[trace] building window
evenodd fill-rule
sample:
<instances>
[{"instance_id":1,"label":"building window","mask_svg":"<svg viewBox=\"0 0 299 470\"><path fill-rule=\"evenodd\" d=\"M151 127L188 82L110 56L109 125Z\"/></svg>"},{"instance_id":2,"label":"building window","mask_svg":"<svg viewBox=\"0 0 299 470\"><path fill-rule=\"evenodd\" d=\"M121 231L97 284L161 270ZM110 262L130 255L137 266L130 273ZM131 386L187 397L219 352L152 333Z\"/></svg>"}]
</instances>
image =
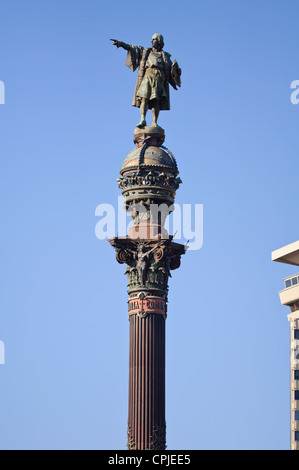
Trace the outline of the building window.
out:
<instances>
[{"instance_id":1,"label":"building window","mask_svg":"<svg viewBox=\"0 0 299 470\"><path fill-rule=\"evenodd\" d=\"M285 281L285 286L286 288L290 288L291 287L299 284L299 277L298 275L296 276L292 277L294 278L290 278L286 280Z\"/></svg>"},{"instance_id":2,"label":"building window","mask_svg":"<svg viewBox=\"0 0 299 470\"><path fill-rule=\"evenodd\" d=\"M294 373L294 380L299 380L299 370L295 370Z\"/></svg>"},{"instance_id":3,"label":"building window","mask_svg":"<svg viewBox=\"0 0 299 470\"><path fill-rule=\"evenodd\" d=\"M294 339L299 339L299 330L294 330Z\"/></svg>"},{"instance_id":4,"label":"building window","mask_svg":"<svg viewBox=\"0 0 299 470\"><path fill-rule=\"evenodd\" d=\"M299 433L297 430L295 433L295 441L299 441Z\"/></svg>"},{"instance_id":5,"label":"building window","mask_svg":"<svg viewBox=\"0 0 299 470\"><path fill-rule=\"evenodd\" d=\"M296 390L295 393L295 400L299 400L299 390Z\"/></svg>"},{"instance_id":6,"label":"building window","mask_svg":"<svg viewBox=\"0 0 299 470\"><path fill-rule=\"evenodd\" d=\"M299 421L299 411L295 411L295 421Z\"/></svg>"}]
</instances>

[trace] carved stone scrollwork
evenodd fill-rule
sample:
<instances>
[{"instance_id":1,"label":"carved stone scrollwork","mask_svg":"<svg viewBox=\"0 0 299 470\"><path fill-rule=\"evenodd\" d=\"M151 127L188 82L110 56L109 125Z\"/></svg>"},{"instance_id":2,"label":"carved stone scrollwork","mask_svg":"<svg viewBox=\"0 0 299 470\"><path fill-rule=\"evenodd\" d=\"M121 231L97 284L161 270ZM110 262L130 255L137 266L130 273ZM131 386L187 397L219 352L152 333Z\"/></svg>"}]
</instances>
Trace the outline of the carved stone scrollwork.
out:
<instances>
[{"instance_id":1,"label":"carved stone scrollwork","mask_svg":"<svg viewBox=\"0 0 299 470\"><path fill-rule=\"evenodd\" d=\"M176 191L179 187L182 182L181 178L176 176L175 174L165 174L164 172L154 171L134 171L123 176L120 176L117 180L119 188L123 190L128 190L133 187L143 186L143 188L156 187L167 188L170 190Z\"/></svg>"},{"instance_id":2,"label":"carved stone scrollwork","mask_svg":"<svg viewBox=\"0 0 299 470\"><path fill-rule=\"evenodd\" d=\"M121 264L127 264L126 273L128 280L129 293L141 290L158 290L167 293L168 289L168 280L171 275L171 271L179 268L181 255L185 253L185 247L172 242L171 239L163 239L159 241L149 240L140 241L129 238L115 238L109 241L116 248L116 259Z\"/></svg>"},{"instance_id":3,"label":"carved stone scrollwork","mask_svg":"<svg viewBox=\"0 0 299 470\"><path fill-rule=\"evenodd\" d=\"M156 262L158 262L162 260L164 256L164 251L163 247L159 247L153 254L153 256Z\"/></svg>"},{"instance_id":4,"label":"carved stone scrollwork","mask_svg":"<svg viewBox=\"0 0 299 470\"><path fill-rule=\"evenodd\" d=\"M178 269L181 265L181 260L180 256L175 256L171 258L170 263L170 269L173 270L174 270Z\"/></svg>"},{"instance_id":5,"label":"carved stone scrollwork","mask_svg":"<svg viewBox=\"0 0 299 470\"><path fill-rule=\"evenodd\" d=\"M121 249L116 252L116 258L118 262L118 263L122 264L127 263L131 260L132 256L131 253L126 250L123 250Z\"/></svg>"}]
</instances>

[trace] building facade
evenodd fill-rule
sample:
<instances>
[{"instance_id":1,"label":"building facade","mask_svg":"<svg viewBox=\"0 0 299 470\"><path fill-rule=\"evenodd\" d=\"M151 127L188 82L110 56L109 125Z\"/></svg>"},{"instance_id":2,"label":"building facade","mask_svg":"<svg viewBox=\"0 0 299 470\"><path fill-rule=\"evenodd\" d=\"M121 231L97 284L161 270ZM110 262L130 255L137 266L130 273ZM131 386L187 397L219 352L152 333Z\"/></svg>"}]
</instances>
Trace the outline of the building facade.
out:
<instances>
[{"instance_id":1,"label":"building facade","mask_svg":"<svg viewBox=\"0 0 299 470\"><path fill-rule=\"evenodd\" d=\"M291 450L299 450L299 273L284 279L284 288L279 294L282 305L289 306L291 313L287 316L290 323L290 374L291 384L290 388L291 396ZM272 260L275 261L292 265L299 266L299 241L284 247L272 253Z\"/></svg>"}]
</instances>

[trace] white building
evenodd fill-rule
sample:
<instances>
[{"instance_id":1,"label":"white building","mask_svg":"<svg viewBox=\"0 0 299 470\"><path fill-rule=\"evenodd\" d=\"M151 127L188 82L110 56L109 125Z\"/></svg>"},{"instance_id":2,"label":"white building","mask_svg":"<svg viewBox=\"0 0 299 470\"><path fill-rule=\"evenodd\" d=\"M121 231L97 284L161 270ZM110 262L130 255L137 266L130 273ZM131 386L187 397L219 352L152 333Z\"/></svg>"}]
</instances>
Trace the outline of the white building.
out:
<instances>
[{"instance_id":1,"label":"white building","mask_svg":"<svg viewBox=\"0 0 299 470\"><path fill-rule=\"evenodd\" d=\"M285 279L284 278L285 288L279 292L280 298L282 304L290 307L291 312L288 316L290 324L291 372L291 450L299 450L299 274L296 274ZM292 265L299 266L299 241L275 251L272 254L272 260L275 261Z\"/></svg>"}]
</instances>

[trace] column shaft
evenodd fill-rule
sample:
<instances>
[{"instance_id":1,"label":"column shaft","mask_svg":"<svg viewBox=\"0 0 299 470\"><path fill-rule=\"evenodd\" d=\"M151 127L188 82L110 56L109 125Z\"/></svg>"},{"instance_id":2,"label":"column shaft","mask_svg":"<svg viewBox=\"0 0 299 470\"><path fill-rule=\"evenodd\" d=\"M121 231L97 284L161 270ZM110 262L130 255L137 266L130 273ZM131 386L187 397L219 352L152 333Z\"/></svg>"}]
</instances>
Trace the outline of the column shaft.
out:
<instances>
[{"instance_id":1,"label":"column shaft","mask_svg":"<svg viewBox=\"0 0 299 470\"><path fill-rule=\"evenodd\" d=\"M130 315L130 343L129 366L129 405L128 428L128 442L130 441L132 447L141 450L153 449L158 450L164 450L166 446L165 425L165 318L160 314L150 314L142 318L138 314Z\"/></svg>"}]
</instances>

